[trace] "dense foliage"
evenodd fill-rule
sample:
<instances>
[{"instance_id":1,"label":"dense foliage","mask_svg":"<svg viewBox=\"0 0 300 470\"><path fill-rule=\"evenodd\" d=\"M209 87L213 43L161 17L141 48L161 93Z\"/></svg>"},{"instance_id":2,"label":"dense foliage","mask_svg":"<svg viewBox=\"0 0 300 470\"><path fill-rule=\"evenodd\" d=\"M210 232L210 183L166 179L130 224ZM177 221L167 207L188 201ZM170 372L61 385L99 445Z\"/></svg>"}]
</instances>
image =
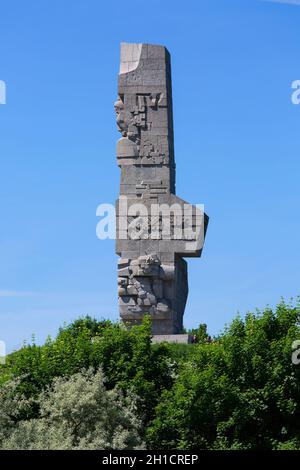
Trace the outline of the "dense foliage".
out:
<instances>
[{"instance_id":1,"label":"dense foliage","mask_svg":"<svg viewBox=\"0 0 300 470\"><path fill-rule=\"evenodd\" d=\"M197 339L197 343L189 345L151 345L151 326L149 318L145 318L143 325L127 330L123 325L86 318L80 319L60 330L55 340L48 339L43 346L27 345L9 356L5 365L0 367L0 448L103 448L122 449L146 447L159 449L300 449L300 365L292 364L292 343L300 338L300 308L281 302L275 311L267 307L263 312L249 313L244 319L237 317L218 338L210 339L204 324L191 332Z\"/></svg>"},{"instance_id":2,"label":"dense foliage","mask_svg":"<svg viewBox=\"0 0 300 470\"><path fill-rule=\"evenodd\" d=\"M101 369L95 373L92 369L81 373L77 373L68 378L58 377L54 378L52 385L40 393L36 399L20 397L17 393L12 400L12 394L17 388L9 382L0 388L0 397L2 408L0 415L0 449L23 450L88 449L92 450L101 449L138 449L143 447L140 437L140 429L141 425L135 415L135 399L129 395L125 400L120 391L115 389L108 391L105 387L105 382ZM39 408L39 418L25 419L21 417L24 411L31 407L34 402Z\"/></svg>"}]
</instances>

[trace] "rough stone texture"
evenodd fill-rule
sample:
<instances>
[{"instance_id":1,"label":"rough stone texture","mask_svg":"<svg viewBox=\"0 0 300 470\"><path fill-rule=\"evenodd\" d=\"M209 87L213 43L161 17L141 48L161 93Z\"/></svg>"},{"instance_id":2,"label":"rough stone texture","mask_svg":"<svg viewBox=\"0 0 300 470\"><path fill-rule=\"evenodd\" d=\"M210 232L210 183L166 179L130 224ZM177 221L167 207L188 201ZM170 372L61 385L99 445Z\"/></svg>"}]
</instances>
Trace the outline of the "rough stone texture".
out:
<instances>
[{"instance_id":1,"label":"rough stone texture","mask_svg":"<svg viewBox=\"0 0 300 470\"><path fill-rule=\"evenodd\" d=\"M183 257L200 257L203 246L208 219L206 215L194 206L175 196L175 170L172 101L170 55L165 47L155 45L122 43L118 92L118 98L115 104L118 128L122 136L117 143L117 161L121 171L120 186L120 196L116 204L117 219L116 223L117 231L116 252L120 257L118 265L118 283L119 309L122 320L129 323L140 323L146 313L151 315L153 333L170 335L181 333L183 324L183 316L188 293L187 264ZM135 211L136 204L142 204L146 211L141 213ZM160 207L156 213L149 215L154 203ZM196 229L199 225L199 215L201 220L201 230L196 233ZM177 232L183 229L183 234Z\"/></svg>"},{"instance_id":2,"label":"rough stone texture","mask_svg":"<svg viewBox=\"0 0 300 470\"><path fill-rule=\"evenodd\" d=\"M166 342L173 343L189 344L192 343L192 339L190 335L186 334L176 334L172 335L154 335L152 338L152 343L154 344Z\"/></svg>"}]
</instances>

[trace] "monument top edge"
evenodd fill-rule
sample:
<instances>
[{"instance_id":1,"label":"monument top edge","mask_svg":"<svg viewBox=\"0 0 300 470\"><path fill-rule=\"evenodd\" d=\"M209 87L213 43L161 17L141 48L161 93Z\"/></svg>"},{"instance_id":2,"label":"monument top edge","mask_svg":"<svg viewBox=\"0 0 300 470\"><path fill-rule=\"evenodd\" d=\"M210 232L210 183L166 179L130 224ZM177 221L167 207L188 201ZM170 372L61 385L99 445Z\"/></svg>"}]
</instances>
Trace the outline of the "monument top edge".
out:
<instances>
[{"instance_id":1,"label":"monument top edge","mask_svg":"<svg viewBox=\"0 0 300 470\"><path fill-rule=\"evenodd\" d=\"M139 65L141 59L150 59L165 60L169 54L168 50L165 46L156 44L140 43L134 43L120 42L120 69L119 74L122 74L130 72L136 69Z\"/></svg>"},{"instance_id":2,"label":"monument top edge","mask_svg":"<svg viewBox=\"0 0 300 470\"><path fill-rule=\"evenodd\" d=\"M120 45L131 46L143 46L160 47L160 48L162 47L166 49L167 49L166 46L162 45L162 44L144 43L135 43L123 41L121 41Z\"/></svg>"}]
</instances>

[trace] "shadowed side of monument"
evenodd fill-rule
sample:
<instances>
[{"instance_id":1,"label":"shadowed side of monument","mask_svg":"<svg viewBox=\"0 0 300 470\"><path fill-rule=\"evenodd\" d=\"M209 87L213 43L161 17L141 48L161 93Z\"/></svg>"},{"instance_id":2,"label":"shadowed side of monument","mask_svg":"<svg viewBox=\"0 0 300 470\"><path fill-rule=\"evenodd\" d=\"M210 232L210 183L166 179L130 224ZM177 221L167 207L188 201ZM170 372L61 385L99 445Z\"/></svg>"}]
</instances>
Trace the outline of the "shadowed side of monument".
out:
<instances>
[{"instance_id":1,"label":"shadowed side of monument","mask_svg":"<svg viewBox=\"0 0 300 470\"><path fill-rule=\"evenodd\" d=\"M118 91L118 98L115 104L117 123L121 136L117 144L117 160L121 171L120 186L120 196L116 204L117 222L117 232L116 251L120 257L118 265L118 290L120 315L123 321L130 325L140 323L145 314L150 314L152 321L153 335L169 335L181 333L183 328L183 316L188 294L187 264L183 257L201 256L208 220L202 208L187 203L175 195L175 169L173 123L170 55L165 47L157 45L122 43Z\"/></svg>"}]
</instances>

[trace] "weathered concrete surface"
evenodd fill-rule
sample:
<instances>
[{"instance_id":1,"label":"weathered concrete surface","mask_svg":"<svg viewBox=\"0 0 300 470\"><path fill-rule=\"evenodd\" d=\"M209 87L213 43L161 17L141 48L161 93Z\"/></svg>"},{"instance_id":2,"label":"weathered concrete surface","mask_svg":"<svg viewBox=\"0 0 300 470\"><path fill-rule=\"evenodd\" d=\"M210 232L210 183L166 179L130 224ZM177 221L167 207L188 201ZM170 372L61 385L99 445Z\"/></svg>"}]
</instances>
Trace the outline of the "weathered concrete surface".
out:
<instances>
[{"instance_id":1,"label":"weathered concrete surface","mask_svg":"<svg viewBox=\"0 0 300 470\"><path fill-rule=\"evenodd\" d=\"M186 334L175 334L171 335L154 335L152 338L152 343L154 344L166 342L171 343L189 344L192 343L192 339L190 335Z\"/></svg>"},{"instance_id":2,"label":"weathered concrete surface","mask_svg":"<svg viewBox=\"0 0 300 470\"><path fill-rule=\"evenodd\" d=\"M118 89L118 98L115 104L117 123L121 136L117 144L117 161L121 171L120 184L120 196L116 204L117 220L117 231L116 252L120 257L118 265L118 281L119 309L122 320L131 324L140 322L145 314L151 314L153 334L176 334L182 331L184 313L188 292L187 264L183 257L197 257L201 256L208 219L201 209L187 203L175 195L175 167L170 56L165 47L145 44L130 44L122 43L121 48L121 56Z\"/></svg>"}]
</instances>

